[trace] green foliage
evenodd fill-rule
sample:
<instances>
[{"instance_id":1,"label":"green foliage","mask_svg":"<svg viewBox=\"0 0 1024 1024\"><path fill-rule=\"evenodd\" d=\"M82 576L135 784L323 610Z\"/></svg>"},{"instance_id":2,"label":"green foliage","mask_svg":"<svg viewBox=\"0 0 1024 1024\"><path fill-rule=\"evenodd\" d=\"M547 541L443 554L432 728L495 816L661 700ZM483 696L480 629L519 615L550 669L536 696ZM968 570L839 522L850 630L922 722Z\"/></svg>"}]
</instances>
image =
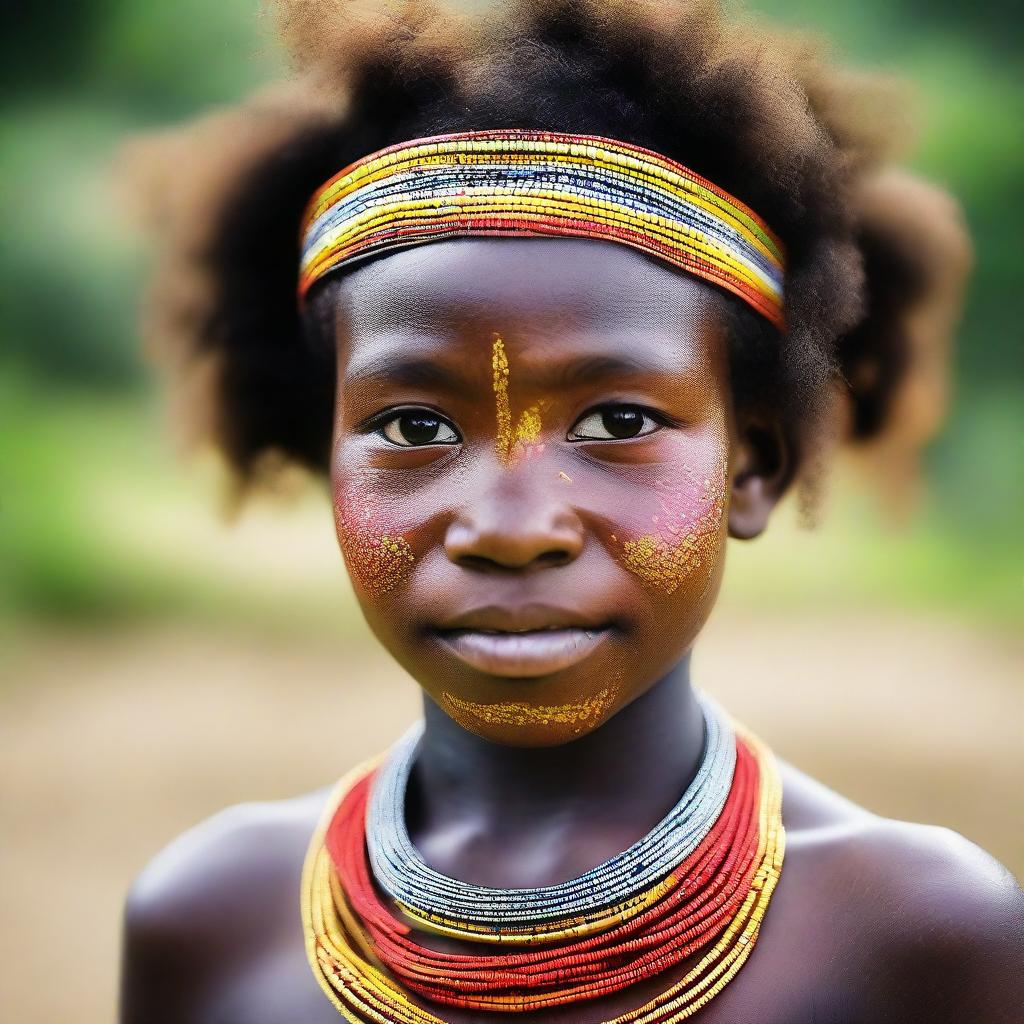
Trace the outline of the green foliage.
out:
<instances>
[{"instance_id":1,"label":"green foliage","mask_svg":"<svg viewBox=\"0 0 1024 1024\"><path fill-rule=\"evenodd\" d=\"M160 605L160 587L151 580L134 579L131 568L119 560L117 549L108 547L111 538L90 511L90 498L98 491L96 484L114 468L123 473L130 464L126 449L138 435L138 416L125 416L125 410L92 397L41 390L9 368L0 379L0 399L4 412L0 469L0 491L4 496L0 517L0 610L61 618L105 617L124 607L157 609Z\"/></svg>"},{"instance_id":2,"label":"green foliage","mask_svg":"<svg viewBox=\"0 0 1024 1024\"><path fill-rule=\"evenodd\" d=\"M0 598L8 610L44 615L109 616L181 606L218 590L167 563L133 564L119 554L116 535L97 530L87 508L98 481L131 478L158 498L163 484L139 438L158 428L147 419L146 381L135 326L146 255L119 221L109 173L118 142L132 130L165 124L242 95L282 69L258 0L182 0L170 5L131 0L64 0L46 5L9 5L0 39L0 75L6 102L0 122L0 157L6 177L0 201L6 244L0 252L4 297L0 330L4 463L0 473ZM1024 417L1019 270L1024 162L1018 127L1024 122L1019 53L1005 27L1014 21L1000 4L981 8L911 0L827 6L810 0L758 0L756 8L775 19L828 34L851 62L896 72L918 88L925 125L914 165L952 190L965 208L979 260L956 350L956 399L948 428L928 455L934 501L927 520L912 537L889 543L872 527L848 523L836 536L861 568L848 594L1020 613L1024 588L1018 518L1024 499ZM790 572L793 600L814 600L821 583ZM748 574L775 582L770 561Z\"/></svg>"},{"instance_id":3,"label":"green foliage","mask_svg":"<svg viewBox=\"0 0 1024 1024\"><path fill-rule=\"evenodd\" d=\"M329 502L314 491L304 503L265 504L234 527L217 519L211 486L195 468L177 465L165 437L153 397L89 393L40 385L9 367L0 367L0 495L0 620L39 619L70 623L133 622L172 617L290 632L343 634L358 622L358 614L334 543ZM300 561L299 569L282 573L280 562ZM264 540L280 548L277 559Z\"/></svg>"}]
</instances>

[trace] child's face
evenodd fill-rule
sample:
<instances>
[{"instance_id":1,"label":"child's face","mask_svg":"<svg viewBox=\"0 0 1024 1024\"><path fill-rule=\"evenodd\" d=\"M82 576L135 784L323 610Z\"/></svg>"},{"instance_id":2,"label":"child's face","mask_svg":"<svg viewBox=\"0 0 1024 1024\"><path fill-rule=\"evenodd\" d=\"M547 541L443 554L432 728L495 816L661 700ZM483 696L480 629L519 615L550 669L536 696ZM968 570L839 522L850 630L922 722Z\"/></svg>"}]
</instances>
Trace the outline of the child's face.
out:
<instances>
[{"instance_id":1,"label":"child's face","mask_svg":"<svg viewBox=\"0 0 1024 1024\"><path fill-rule=\"evenodd\" d=\"M591 731L665 675L691 647L716 599L723 569L735 437L717 295L705 285L621 246L583 240L461 239L403 250L347 273L338 285L338 382L331 478L338 538L363 611L376 635L441 708L467 729L494 741L522 746L559 744Z\"/></svg>"}]
</instances>

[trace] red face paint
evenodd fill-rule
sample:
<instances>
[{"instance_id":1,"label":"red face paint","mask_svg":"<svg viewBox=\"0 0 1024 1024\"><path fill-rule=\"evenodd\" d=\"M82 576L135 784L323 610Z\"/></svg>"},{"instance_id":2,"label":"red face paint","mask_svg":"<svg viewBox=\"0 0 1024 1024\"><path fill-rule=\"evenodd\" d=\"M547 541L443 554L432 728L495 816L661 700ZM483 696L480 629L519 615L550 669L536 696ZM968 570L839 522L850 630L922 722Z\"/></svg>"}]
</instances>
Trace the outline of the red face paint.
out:
<instances>
[{"instance_id":1,"label":"red face paint","mask_svg":"<svg viewBox=\"0 0 1024 1024\"><path fill-rule=\"evenodd\" d=\"M469 731L512 746L561 744L596 728L674 667L693 643L713 605L724 564L730 455L728 376L721 330L707 286L619 249L560 239L558 264L540 258L545 240L461 240L392 255L339 281L338 386L332 475L339 540L365 616L379 639L442 709ZM640 427L628 436L601 432L606 410L625 410ZM412 415L409 444L392 427L399 416Z\"/></svg>"}]
</instances>

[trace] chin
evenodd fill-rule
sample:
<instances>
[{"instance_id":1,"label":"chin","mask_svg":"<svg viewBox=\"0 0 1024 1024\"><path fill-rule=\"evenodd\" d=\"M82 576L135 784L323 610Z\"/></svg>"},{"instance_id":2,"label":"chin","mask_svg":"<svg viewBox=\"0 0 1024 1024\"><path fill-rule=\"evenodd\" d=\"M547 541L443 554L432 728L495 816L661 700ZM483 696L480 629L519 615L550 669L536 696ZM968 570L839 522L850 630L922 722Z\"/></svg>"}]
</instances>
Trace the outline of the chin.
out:
<instances>
[{"instance_id":1,"label":"chin","mask_svg":"<svg viewBox=\"0 0 1024 1024\"><path fill-rule=\"evenodd\" d=\"M526 748L556 746L574 741L592 732L610 718L619 705L620 689L612 683L596 692L565 703L553 704L519 701L481 703L462 698L448 692L441 692L436 702L458 725L488 741L507 746Z\"/></svg>"}]
</instances>

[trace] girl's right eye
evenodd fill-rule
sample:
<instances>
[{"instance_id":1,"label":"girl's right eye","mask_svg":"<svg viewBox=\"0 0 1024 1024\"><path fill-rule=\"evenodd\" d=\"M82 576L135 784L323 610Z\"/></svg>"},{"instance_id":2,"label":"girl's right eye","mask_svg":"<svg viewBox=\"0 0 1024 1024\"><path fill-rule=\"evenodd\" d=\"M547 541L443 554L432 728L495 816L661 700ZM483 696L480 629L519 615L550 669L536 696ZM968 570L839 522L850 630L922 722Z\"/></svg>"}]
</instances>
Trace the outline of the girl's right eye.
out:
<instances>
[{"instance_id":1,"label":"girl's right eye","mask_svg":"<svg viewBox=\"0 0 1024 1024\"><path fill-rule=\"evenodd\" d=\"M445 420L436 414L424 409L404 411L393 416L380 424L379 431L388 441L398 446L407 447L458 443L461 439L452 426Z\"/></svg>"}]
</instances>

